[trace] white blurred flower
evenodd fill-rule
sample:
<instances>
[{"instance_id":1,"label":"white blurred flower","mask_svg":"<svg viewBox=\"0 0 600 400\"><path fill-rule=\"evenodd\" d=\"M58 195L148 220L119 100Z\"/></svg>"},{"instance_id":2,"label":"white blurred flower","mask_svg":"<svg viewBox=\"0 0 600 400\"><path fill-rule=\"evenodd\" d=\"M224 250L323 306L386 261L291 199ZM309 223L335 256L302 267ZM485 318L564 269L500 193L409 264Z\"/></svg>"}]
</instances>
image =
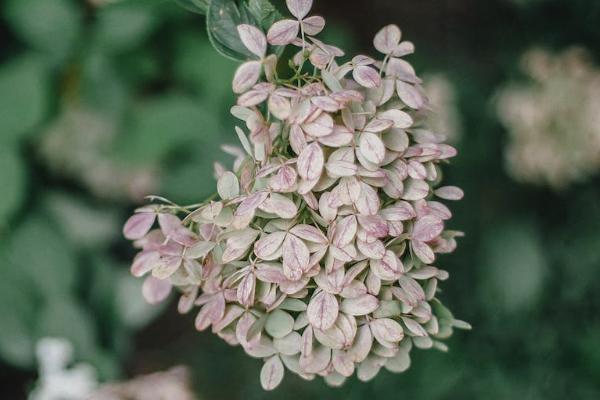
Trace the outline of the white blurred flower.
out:
<instances>
[{"instance_id":1,"label":"white blurred flower","mask_svg":"<svg viewBox=\"0 0 600 400\"><path fill-rule=\"evenodd\" d=\"M600 165L600 70L590 62L585 51L579 48L571 48L560 54L554 55L540 49L533 49L526 53L522 60L522 68L532 81L528 83L512 84L502 89L498 95L497 110L500 119L509 131L510 139L506 154L507 169L514 178L521 181L548 185L556 189L561 189L574 182L582 181L599 170Z\"/></svg>"},{"instance_id":2,"label":"white blurred flower","mask_svg":"<svg viewBox=\"0 0 600 400\"><path fill-rule=\"evenodd\" d=\"M91 365L85 364L76 364L70 368L68 367L72 360L73 356L73 349L71 344L67 340L58 338L44 338L39 340L36 350L37 357L39 365L39 379L34 390L30 393L29 400L80 400L86 398L94 389L97 385L95 369Z\"/></svg>"},{"instance_id":3,"label":"white blurred flower","mask_svg":"<svg viewBox=\"0 0 600 400\"><path fill-rule=\"evenodd\" d=\"M462 131L462 122L457 102L458 102L454 85L444 74L436 73L437 74L425 75L424 80L424 89L428 96L430 105L433 111L427 115L426 125L434 132L446 135L448 143L457 143L460 139Z\"/></svg>"}]
</instances>

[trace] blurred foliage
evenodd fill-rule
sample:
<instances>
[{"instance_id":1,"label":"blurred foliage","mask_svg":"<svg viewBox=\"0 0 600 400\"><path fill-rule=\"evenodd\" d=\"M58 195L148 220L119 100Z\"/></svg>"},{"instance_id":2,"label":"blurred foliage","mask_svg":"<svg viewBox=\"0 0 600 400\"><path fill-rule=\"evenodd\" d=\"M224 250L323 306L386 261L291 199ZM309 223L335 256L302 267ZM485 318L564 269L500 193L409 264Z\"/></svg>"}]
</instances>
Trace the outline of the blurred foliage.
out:
<instances>
[{"instance_id":1,"label":"blurred foliage","mask_svg":"<svg viewBox=\"0 0 600 400\"><path fill-rule=\"evenodd\" d=\"M214 51L206 34L205 18L162 0L6 0L2 3L0 72L0 398L20 398L34 378L33 350L36 340L47 335L64 336L75 345L77 359L94 364L103 379L162 369L181 363L190 365L199 396L206 398L249 399L352 399L404 397L418 399L595 399L600 397L600 233L600 182L598 176L559 192L513 182L503 170L503 149L508 136L494 115L491 100L496 90L509 80L524 79L517 66L520 55L533 45L559 49L575 44L583 46L600 62L600 2L589 0L477 1L348 1L348 8L340 8L338 2L316 1L317 11L336 23L325 39L349 50L368 49L371 36L384 23L397 22L418 48L413 59L420 72L443 72L453 83L462 120L458 159L447 171L449 180L465 189L466 199L454 207L454 226L466 232L456 253L439 261L452 274L442 295L459 316L472 323L474 331L453 337L449 354L418 352L411 369L401 376L384 373L366 385L353 379L339 390L289 377L274 394L261 391L256 372L260 363L208 334L197 334L190 318L177 316L173 306L158 320L151 322L161 309L147 307L141 299L139 283L128 275L127 263L133 253L120 237L120 227L129 210L150 190L180 202L194 202L213 192L212 162L223 159L218 145L236 142L228 112L233 100L229 86L236 64ZM200 0L179 0L180 4L206 4Z\"/></svg>"}]
</instances>

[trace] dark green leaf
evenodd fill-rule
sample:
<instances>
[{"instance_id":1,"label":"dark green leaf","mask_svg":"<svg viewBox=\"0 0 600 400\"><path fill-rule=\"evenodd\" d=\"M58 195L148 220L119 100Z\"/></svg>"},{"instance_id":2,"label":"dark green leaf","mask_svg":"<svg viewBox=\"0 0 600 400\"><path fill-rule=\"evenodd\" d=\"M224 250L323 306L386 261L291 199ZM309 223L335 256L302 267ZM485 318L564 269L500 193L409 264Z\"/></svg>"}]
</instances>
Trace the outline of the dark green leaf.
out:
<instances>
[{"instance_id":1,"label":"dark green leaf","mask_svg":"<svg viewBox=\"0 0 600 400\"><path fill-rule=\"evenodd\" d=\"M31 47L46 52L53 61L62 61L71 51L74 47L82 29L81 9L77 6L75 1L65 0L10 0L5 3L4 10L7 16L7 20L16 34Z\"/></svg>"},{"instance_id":2,"label":"dark green leaf","mask_svg":"<svg viewBox=\"0 0 600 400\"><path fill-rule=\"evenodd\" d=\"M0 148L0 186L2 189L2 193L0 196L0 227L6 224L8 219L19 206L23 200L26 176L25 175L25 168L21 159L13 147L7 145Z\"/></svg>"},{"instance_id":3,"label":"dark green leaf","mask_svg":"<svg viewBox=\"0 0 600 400\"><path fill-rule=\"evenodd\" d=\"M0 125L0 148L14 142L22 136L31 133L33 128L40 123L46 113L49 98L49 84L46 66L38 57L29 55L14 60L0 67L0 108L1 112Z\"/></svg>"},{"instance_id":4,"label":"dark green leaf","mask_svg":"<svg viewBox=\"0 0 600 400\"><path fill-rule=\"evenodd\" d=\"M178 4L189 11L204 15L206 15L210 4L211 0L173 0Z\"/></svg>"}]
</instances>

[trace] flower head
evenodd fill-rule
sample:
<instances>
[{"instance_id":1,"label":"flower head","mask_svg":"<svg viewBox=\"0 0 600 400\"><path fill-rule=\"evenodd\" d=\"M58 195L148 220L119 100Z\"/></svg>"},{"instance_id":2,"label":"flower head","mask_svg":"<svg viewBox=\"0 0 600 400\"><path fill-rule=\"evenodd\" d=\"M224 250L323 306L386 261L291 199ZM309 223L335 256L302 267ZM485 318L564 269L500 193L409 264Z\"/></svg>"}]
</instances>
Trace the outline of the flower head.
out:
<instances>
[{"instance_id":1,"label":"flower head","mask_svg":"<svg viewBox=\"0 0 600 400\"><path fill-rule=\"evenodd\" d=\"M449 273L432 265L439 254L453 251L460 233L445 229L452 212L439 200L460 200L463 191L454 186L440 186L440 166L457 153L454 148L443 143L443 137L416 124L413 116L429 104L414 69L401 57L414 51L411 43L401 41L400 30L391 24L376 35L374 45L383 55L383 61L360 55L341 65L336 61L344 52L313 37L323 26L321 17L307 17L312 1L288 0L288 7L295 18L274 23L266 35L256 27L242 25L238 28L242 42L258 58L242 64L235 75L233 89L240 97L231 111L245 126L236 128L243 151L228 151L238 156L232 172L219 165L216 169L218 198L184 208L166 201L140 209L125 225L124 233L140 250L131 269L135 276L149 275L143 290L150 302L162 301L175 286L182 294L178 309L185 313L197 306L196 329L210 329L232 345L241 345L250 356L265 360L260 376L264 389L274 389L281 381L286 369L308 380L320 374L332 385L338 385L356 371L361 381L373 378L382 367L399 373L409 367L411 347L446 349L440 339L450 335L454 327L465 327L437 300L437 282L447 279ZM268 45L291 45L301 48L290 64L289 78L277 76L277 55L267 53Z\"/></svg>"}]
</instances>

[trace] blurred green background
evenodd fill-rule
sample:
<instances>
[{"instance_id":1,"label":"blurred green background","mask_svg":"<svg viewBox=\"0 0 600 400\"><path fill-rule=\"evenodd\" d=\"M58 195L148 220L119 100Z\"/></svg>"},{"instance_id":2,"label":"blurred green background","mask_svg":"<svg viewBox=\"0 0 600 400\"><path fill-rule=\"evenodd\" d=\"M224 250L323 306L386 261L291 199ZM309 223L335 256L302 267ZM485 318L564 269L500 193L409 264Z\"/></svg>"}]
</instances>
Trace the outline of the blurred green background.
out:
<instances>
[{"instance_id":1,"label":"blurred green background","mask_svg":"<svg viewBox=\"0 0 600 400\"><path fill-rule=\"evenodd\" d=\"M182 364L190 366L199 399L368 399L391 398L432 399L600 399L600 180L598 170L559 188L514 179L507 171L505 154L511 135L496 113L495 96L507 84L529 79L520 68L521 56L536 46L556 53L575 45L585 48L596 67L600 65L600 3L596 0L316 0L315 11L329 21L324 38L351 53L361 51L371 53L371 38L383 24L397 23L418 48L411 60L440 99L440 119L460 153L447 171L446 180L465 189L466 199L453 206L452 228L466 231L455 254L442 257L439 264L452 273L441 296L457 316L473 324L472 332L454 334L448 354L417 350L410 371L398 376L384 371L366 385L353 378L340 389L330 389L320 380L307 383L289 374L274 393L262 392L257 374L262 362L247 357L239 347L233 349L211 334L194 332L193 315L180 317L172 303L160 308L145 305L140 294L141 282L129 277L128 262L135 253L121 236L121 224L146 193L158 193L181 203L194 202L213 192L212 163L229 159L219 150L220 144L236 142L229 110L234 100L229 86L236 64L220 56L208 43L203 17L185 11L169 0L5 0L1 1L0 99L0 399L22 399L36 380L35 342L45 336L65 337L75 345L76 359L94 365L103 380L121 379ZM579 99L565 96L564 103Z\"/></svg>"}]
</instances>

